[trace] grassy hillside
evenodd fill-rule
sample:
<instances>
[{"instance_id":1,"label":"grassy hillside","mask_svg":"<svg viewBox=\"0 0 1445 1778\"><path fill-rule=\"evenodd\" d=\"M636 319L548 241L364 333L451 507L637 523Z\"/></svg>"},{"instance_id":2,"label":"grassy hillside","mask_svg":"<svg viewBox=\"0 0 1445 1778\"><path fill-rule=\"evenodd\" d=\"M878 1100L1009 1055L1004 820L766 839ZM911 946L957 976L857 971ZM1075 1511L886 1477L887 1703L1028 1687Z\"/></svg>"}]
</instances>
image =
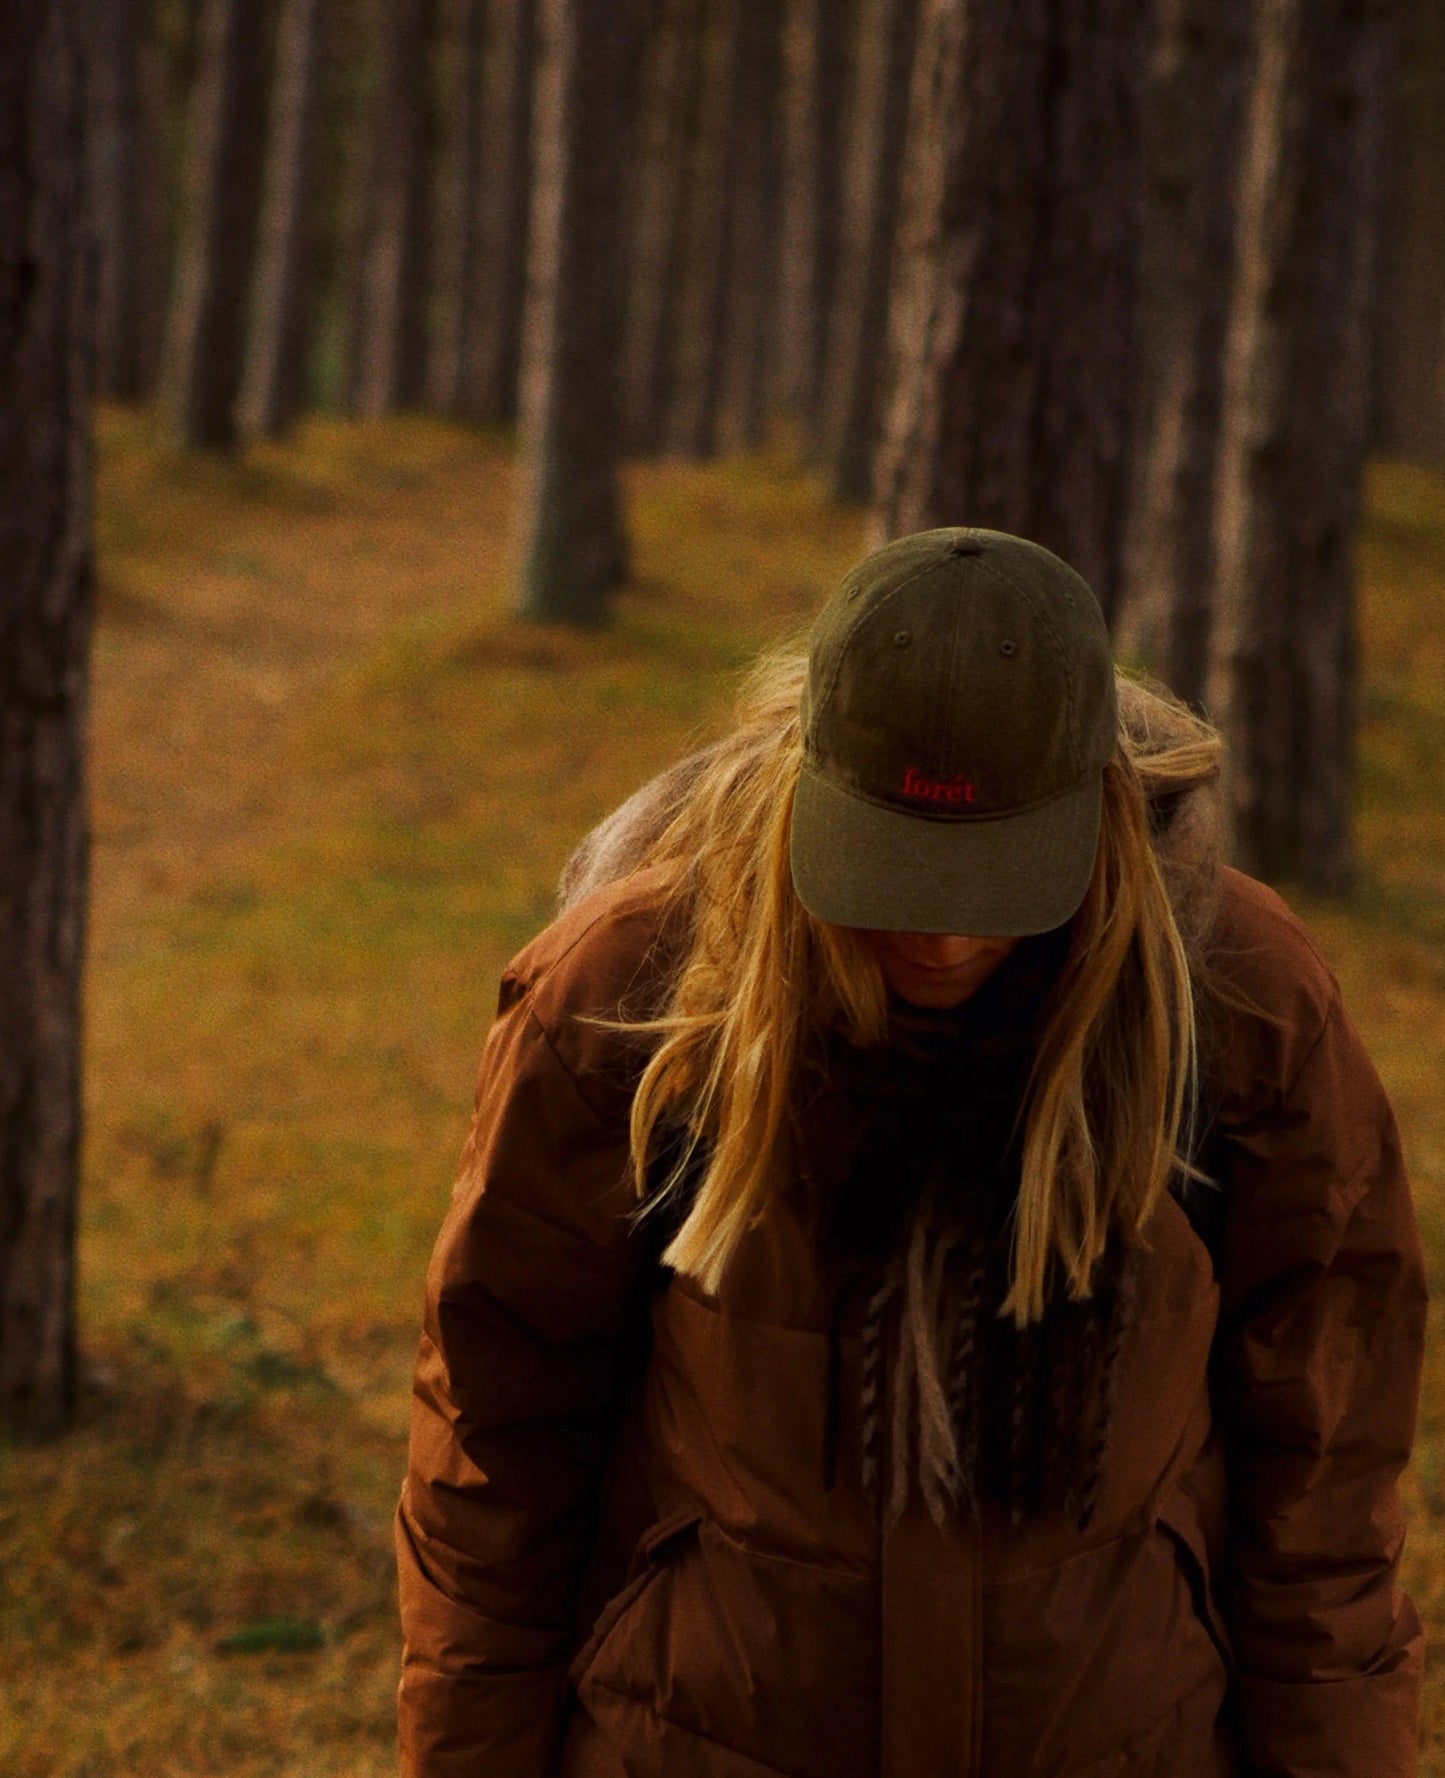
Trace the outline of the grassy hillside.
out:
<instances>
[{"instance_id":1,"label":"grassy hillside","mask_svg":"<svg viewBox=\"0 0 1445 1778\"><path fill-rule=\"evenodd\" d=\"M650 771L726 720L730 673L760 644L795 630L862 546L862 525L779 459L633 473L637 581L608 633L588 639L514 626L504 618L511 472L500 444L429 423L309 427L299 441L229 466L170 458L133 417L108 415L102 430L94 748L95 828L82 1297L88 1375L84 1426L58 1448L0 1454L0 1771L22 1778L215 1773L234 1778L390 1773L396 1654L389 1520L404 1457L406 1401L423 1268L448 1190L501 964L548 916L557 868L590 823ZM1364 547L1365 748L1359 793L1365 882L1347 911L1294 900L1318 934L1399 1108L1438 1284L1445 1255L1445 634L1445 480L1381 470ZM1438 1631L1445 1628L1445 1423L1437 1320L1422 1436L1409 1479L1409 1584ZM1445 1681L1430 1690L1426 1773L1445 1778Z\"/></svg>"}]
</instances>

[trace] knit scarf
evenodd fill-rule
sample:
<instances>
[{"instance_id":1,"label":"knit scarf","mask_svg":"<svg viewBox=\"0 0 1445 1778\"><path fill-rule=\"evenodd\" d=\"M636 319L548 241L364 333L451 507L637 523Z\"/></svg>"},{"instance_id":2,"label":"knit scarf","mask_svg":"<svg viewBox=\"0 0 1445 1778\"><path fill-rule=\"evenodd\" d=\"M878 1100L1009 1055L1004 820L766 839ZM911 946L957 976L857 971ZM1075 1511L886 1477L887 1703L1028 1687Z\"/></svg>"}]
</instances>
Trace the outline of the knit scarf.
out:
<instances>
[{"instance_id":1,"label":"knit scarf","mask_svg":"<svg viewBox=\"0 0 1445 1778\"><path fill-rule=\"evenodd\" d=\"M1130 1251L1115 1236L1096 1267L1091 1296L1075 1302L1056 1290L1041 1320L1020 1331L997 1313L1008 1286L1009 1222L1018 1192L1022 1132L1014 1127L1031 1060L1038 1015L1068 943L1063 930L1023 941L963 1007L942 1015L894 1007L887 1044L863 1051L833 1035L819 1053L813 1116L799 1120L803 1143L826 1122L831 1162L815 1154L804 1166L813 1183L820 1254L834 1288L825 1461L831 1481L837 1464L839 1344L846 1307L867 1291L861 1334L860 1430L862 1486L885 1524L898 1519L914 1488L937 1523L962 1509L976 1519L984 1496L1004 1506L1013 1520L1055 1506L1085 1529L1094 1513L1107 1449L1115 1362L1130 1306Z\"/></svg>"}]
</instances>

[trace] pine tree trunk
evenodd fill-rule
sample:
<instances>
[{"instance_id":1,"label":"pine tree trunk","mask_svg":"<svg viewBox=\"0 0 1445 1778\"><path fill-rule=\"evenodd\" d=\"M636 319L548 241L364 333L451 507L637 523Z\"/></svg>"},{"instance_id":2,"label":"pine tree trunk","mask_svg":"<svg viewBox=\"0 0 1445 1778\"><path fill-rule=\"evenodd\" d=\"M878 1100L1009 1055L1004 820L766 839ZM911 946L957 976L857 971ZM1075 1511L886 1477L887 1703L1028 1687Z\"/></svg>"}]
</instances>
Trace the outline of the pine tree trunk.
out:
<instances>
[{"instance_id":1,"label":"pine tree trunk","mask_svg":"<svg viewBox=\"0 0 1445 1778\"><path fill-rule=\"evenodd\" d=\"M692 163L689 168L684 253L685 274L679 295L673 408L668 418L666 440L670 449L701 460L718 450L720 410L733 286L731 275L738 200L734 180L739 148L735 99L743 9L756 0L706 0L703 24L703 82Z\"/></svg>"},{"instance_id":2,"label":"pine tree trunk","mask_svg":"<svg viewBox=\"0 0 1445 1778\"><path fill-rule=\"evenodd\" d=\"M1381 451L1445 468L1445 7L1440 0L1404 0L1400 8L1401 51L1392 121L1391 192L1383 254L1377 446Z\"/></svg>"},{"instance_id":3,"label":"pine tree trunk","mask_svg":"<svg viewBox=\"0 0 1445 1778\"><path fill-rule=\"evenodd\" d=\"M533 167L532 137L537 55L537 0L491 0L482 150L484 164L481 273L475 366L468 376L475 391L475 418L486 422L509 423L517 417Z\"/></svg>"},{"instance_id":4,"label":"pine tree trunk","mask_svg":"<svg viewBox=\"0 0 1445 1778\"><path fill-rule=\"evenodd\" d=\"M440 326L430 369L430 405L463 419L480 412L479 392L471 384L478 357L479 281L483 264L483 207L482 114L486 12L484 0L443 0L441 40L447 77L446 124L436 226Z\"/></svg>"},{"instance_id":5,"label":"pine tree trunk","mask_svg":"<svg viewBox=\"0 0 1445 1778\"><path fill-rule=\"evenodd\" d=\"M842 246L845 151L853 0L787 0L786 182L779 392L782 402L798 411L812 448L821 448L827 360Z\"/></svg>"},{"instance_id":6,"label":"pine tree trunk","mask_svg":"<svg viewBox=\"0 0 1445 1778\"><path fill-rule=\"evenodd\" d=\"M161 148L162 114L161 71L153 27L153 0L94 0L88 15L89 127L93 212L100 247L97 315L98 393L115 401L139 401L152 393L159 365L165 290L166 242L165 196Z\"/></svg>"},{"instance_id":7,"label":"pine tree trunk","mask_svg":"<svg viewBox=\"0 0 1445 1778\"><path fill-rule=\"evenodd\" d=\"M85 775L88 652L93 602L90 490L92 283L87 216L81 7L78 0L8 0L0 15L0 556L0 973L6 986L0 997L0 1420L10 1432L40 1435L60 1430L75 1406L74 1256L80 1140L81 985L85 937L88 817Z\"/></svg>"},{"instance_id":8,"label":"pine tree trunk","mask_svg":"<svg viewBox=\"0 0 1445 1778\"><path fill-rule=\"evenodd\" d=\"M543 0L536 166L523 382L522 453L525 481L519 614L542 621L590 624L603 620L607 592L626 574L627 548L619 494L621 276L627 253L619 232L640 35L640 9L633 0Z\"/></svg>"},{"instance_id":9,"label":"pine tree trunk","mask_svg":"<svg viewBox=\"0 0 1445 1778\"><path fill-rule=\"evenodd\" d=\"M277 36L272 129L248 353L240 407L242 428L253 435L279 436L288 430L305 407L315 305L318 155L327 0L284 0Z\"/></svg>"},{"instance_id":10,"label":"pine tree trunk","mask_svg":"<svg viewBox=\"0 0 1445 1778\"><path fill-rule=\"evenodd\" d=\"M176 290L168 323L164 372L165 400L180 441L189 446L229 449L236 441L236 405L245 359L247 318L261 198L264 131L267 8L255 0L203 0L192 104L186 193L180 229Z\"/></svg>"},{"instance_id":11,"label":"pine tree trunk","mask_svg":"<svg viewBox=\"0 0 1445 1778\"><path fill-rule=\"evenodd\" d=\"M705 23L703 93L688 188L684 277L679 298L677 395L667 434L672 447L701 460L715 455L724 444L737 448L760 441L769 399L768 374L776 336L776 313L781 275L781 167L782 14L772 0L714 0Z\"/></svg>"},{"instance_id":12,"label":"pine tree trunk","mask_svg":"<svg viewBox=\"0 0 1445 1778\"><path fill-rule=\"evenodd\" d=\"M381 12L380 78L370 125L369 212L355 329L352 406L361 415L377 415L418 404L425 391L432 264L431 198L436 136L431 70L437 13L436 0L388 0Z\"/></svg>"},{"instance_id":13,"label":"pine tree trunk","mask_svg":"<svg viewBox=\"0 0 1445 1778\"><path fill-rule=\"evenodd\" d=\"M1214 564L1212 519L1221 407L1224 342L1235 251L1235 192L1251 69L1253 0L1172 0L1161 7L1150 64L1145 107L1146 201L1136 329L1139 387L1132 453L1134 468L1122 593L1113 628L1117 651L1162 678L1183 698L1197 704L1203 697Z\"/></svg>"},{"instance_id":14,"label":"pine tree trunk","mask_svg":"<svg viewBox=\"0 0 1445 1778\"><path fill-rule=\"evenodd\" d=\"M902 162L899 145L906 139L909 95L920 0L866 0L859 30L842 256L825 396L823 440L833 466L835 496L844 501L865 502L871 494L881 395L886 383L887 364L880 345L887 338L887 312L898 220Z\"/></svg>"},{"instance_id":15,"label":"pine tree trunk","mask_svg":"<svg viewBox=\"0 0 1445 1778\"><path fill-rule=\"evenodd\" d=\"M628 450L645 455L660 450L673 394L679 295L686 274L685 253L688 174L695 148L703 72L703 0L663 0L645 67L639 136L631 262L626 282L622 380L623 427Z\"/></svg>"},{"instance_id":16,"label":"pine tree trunk","mask_svg":"<svg viewBox=\"0 0 1445 1778\"><path fill-rule=\"evenodd\" d=\"M981 0L924 0L910 119L898 266L890 313L893 378L875 495L878 526L886 536L944 524L977 524L1024 535L1056 551L1089 580L1108 614L1118 587L1128 467L1134 255L1140 188L1140 118L1147 0L1020 0L1006 8Z\"/></svg>"},{"instance_id":17,"label":"pine tree trunk","mask_svg":"<svg viewBox=\"0 0 1445 1778\"><path fill-rule=\"evenodd\" d=\"M722 271L728 287L727 333L717 341L720 360L718 438L728 449L750 448L762 442L770 403L770 371L775 348L778 299L782 283L783 145L781 104L783 81L783 10L772 0L743 0L736 18L737 40L732 97L728 180L733 204L729 262Z\"/></svg>"},{"instance_id":18,"label":"pine tree trunk","mask_svg":"<svg viewBox=\"0 0 1445 1778\"><path fill-rule=\"evenodd\" d=\"M1252 874L1297 878L1317 892L1343 893L1355 873L1350 803L1355 714L1355 654L1352 559L1368 430L1370 363L1389 43L1384 0L1263 0L1259 14L1259 51L1240 181L1238 266L1227 339L1222 439L1215 517L1218 566L1207 706L1229 741L1228 795L1237 863Z\"/></svg>"}]
</instances>

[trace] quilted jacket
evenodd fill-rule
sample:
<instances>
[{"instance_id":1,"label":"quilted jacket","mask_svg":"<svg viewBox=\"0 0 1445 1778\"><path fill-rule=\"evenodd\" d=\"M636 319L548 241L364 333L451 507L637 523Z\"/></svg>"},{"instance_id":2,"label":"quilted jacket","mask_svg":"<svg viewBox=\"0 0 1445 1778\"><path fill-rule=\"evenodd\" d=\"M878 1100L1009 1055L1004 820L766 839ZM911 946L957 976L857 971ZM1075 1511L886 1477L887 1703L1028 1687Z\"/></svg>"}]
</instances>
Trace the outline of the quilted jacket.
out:
<instances>
[{"instance_id":1,"label":"quilted jacket","mask_svg":"<svg viewBox=\"0 0 1445 1778\"><path fill-rule=\"evenodd\" d=\"M586 1016L611 1013L652 966L659 885L646 871L588 896L527 947L506 971L458 1181L428 1276L407 1475L396 1522L405 1648L399 1710L407 1778L1022 1778L1404 1778L1414 1771L1422 1628L1396 1577L1404 1532L1396 1484L1413 1442L1427 1299L1419 1238L1392 1112L1331 975L1304 927L1269 888L1225 868L1215 931L1221 967L1262 1010L1234 1016L1207 1059L1214 1111L1207 1164L1223 1188L1207 1240L1173 1194L1160 1199L1138 1269L1137 1304L1118 1352L1109 1460L1087 1532L1049 1511L1015 1522L999 1510L937 1527L919 1504L883 1530L856 1481L858 1317L838 1329L799 1197L780 1191L711 1296L658 1265L628 1183L627 1122L636 1051ZM843 1368L841 1426L825 1427L835 1366ZM842 1441L841 1461L824 1463L826 1436Z\"/></svg>"}]
</instances>

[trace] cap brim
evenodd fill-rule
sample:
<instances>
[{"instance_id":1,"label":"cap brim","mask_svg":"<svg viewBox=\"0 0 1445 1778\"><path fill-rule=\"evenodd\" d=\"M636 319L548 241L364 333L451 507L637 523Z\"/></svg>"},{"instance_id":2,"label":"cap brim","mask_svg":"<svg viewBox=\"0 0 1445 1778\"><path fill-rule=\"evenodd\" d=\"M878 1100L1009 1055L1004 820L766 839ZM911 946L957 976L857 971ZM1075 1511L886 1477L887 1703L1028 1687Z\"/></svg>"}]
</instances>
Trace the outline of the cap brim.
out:
<instances>
[{"instance_id":1,"label":"cap brim","mask_svg":"<svg viewBox=\"0 0 1445 1778\"><path fill-rule=\"evenodd\" d=\"M806 762L799 780L792 818L791 859L794 886L807 911L828 924L877 930L946 933L973 936L1025 936L1051 930L1071 918L1083 900L1093 872L1101 820L1103 780L1099 776L1037 808L998 817L946 821L888 807L843 789Z\"/></svg>"}]
</instances>

